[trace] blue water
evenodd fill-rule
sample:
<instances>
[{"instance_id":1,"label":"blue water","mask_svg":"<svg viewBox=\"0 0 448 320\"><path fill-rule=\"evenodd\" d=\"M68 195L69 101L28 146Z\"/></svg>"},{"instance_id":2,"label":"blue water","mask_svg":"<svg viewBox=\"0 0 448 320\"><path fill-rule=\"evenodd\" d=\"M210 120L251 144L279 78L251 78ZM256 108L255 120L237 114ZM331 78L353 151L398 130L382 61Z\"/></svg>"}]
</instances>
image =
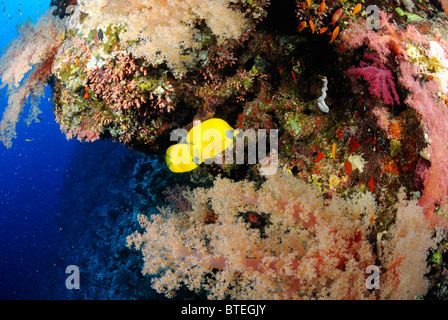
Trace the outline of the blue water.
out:
<instances>
[{"instance_id":1,"label":"blue water","mask_svg":"<svg viewBox=\"0 0 448 320\"><path fill-rule=\"evenodd\" d=\"M68 173L67 168L74 148L82 144L76 141L68 141L60 131L52 111L52 106L48 99L51 95L48 87L45 97L40 104L42 121L28 126L22 121L17 125L17 139L13 140L13 147L9 150L0 144L0 299L55 299L52 281L56 278L57 258L58 247L55 243L58 235L58 228L56 217L61 214L58 210L61 188ZM50 0L30 1L4 1L0 1L0 47L5 47L16 35L16 25L29 17L34 20L48 8ZM4 88L0 93L0 111L2 115L7 101L6 92Z\"/></svg>"},{"instance_id":2,"label":"blue water","mask_svg":"<svg viewBox=\"0 0 448 320\"><path fill-rule=\"evenodd\" d=\"M74 146L75 141L67 141L60 131L52 115L50 103L46 102L41 105L43 112L40 116L43 122L27 126L20 122L17 128L18 137L15 141L12 148L8 150L2 145L0 152L0 211L0 255L1 259L0 272L1 277L0 298L17 299L46 298L39 291L39 281L43 274L48 272L52 266L47 258L55 253L54 241L57 230L54 218L58 208L58 196L66 171L66 167ZM33 140L28 143L25 139Z\"/></svg>"},{"instance_id":3,"label":"blue water","mask_svg":"<svg viewBox=\"0 0 448 320\"><path fill-rule=\"evenodd\" d=\"M148 156L111 141L97 141L93 143L82 143L76 140L68 141L56 122L52 112L51 91L49 87L39 106L42 112L39 116L41 120L28 126L22 120L16 127L17 136L9 150L0 143L0 299L14 300L31 299L163 299L151 287L150 279L141 274L142 259L140 253L128 249L125 244L126 236L138 229L136 214L142 212L150 214L156 211L156 206L163 203L162 192L171 183L177 183L181 176L170 173L162 158L156 155ZM0 47L4 48L16 35L16 25L30 18L34 21L49 7L49 0L25 1L0 1ZM80 273L80 289L69 289L66 285L66 268L70 265L78 266ZM1 89L0 94L0 117L7 104L6 89ZM25 106L25 116L29 106Z\"/></svg>"},{"instance_id":4,"label":"blue water","mask_svg":"<svg viewBox=\"0 0 448 320\"><path fill-rule=\"evenodd\" d=\"M47 100L51 95L49 89L40 105L42 122L28 125L21 121L17 127L18 138L14 140L11 150L0 145L0 299L49 299L54 298L52 290L46 290L50 284L45 282L50 280L56 266L50 257L55 256L58 249L55 244L58 229L55 219L58 212L58 196L66 173L66 168L76 142L67 140L54 120L51 103ZM0 8L0 47L5 47L16 35L16 25L29 17L34 20L48 8L50 1L8 1L2 0ZM0 102L2 114L7 101L4 88L1 92Z\"/></svg>"}]
</instances>

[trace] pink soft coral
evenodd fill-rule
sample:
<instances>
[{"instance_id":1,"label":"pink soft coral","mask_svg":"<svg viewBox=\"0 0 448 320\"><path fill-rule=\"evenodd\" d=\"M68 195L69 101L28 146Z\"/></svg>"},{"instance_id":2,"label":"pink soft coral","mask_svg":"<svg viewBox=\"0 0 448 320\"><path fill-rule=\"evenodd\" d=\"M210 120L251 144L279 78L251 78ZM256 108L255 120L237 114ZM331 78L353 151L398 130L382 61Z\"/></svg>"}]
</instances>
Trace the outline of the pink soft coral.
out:
<instances>
[{"instance_id":1,"label":"pink soft coral","mask_svg":"<svg viewBox=\"0 0 448 320\"><path fill-rule=\"evenodd\" d=\"M427 153L430 157L431 164L425 176L424 189L422 197L419 202L425 210L425 214L430 218L436 221L441 220L440 216L434 215L433 211L436 204L444 206L448 205L448 201L447 197L448 191L448 153L446 147L446 142L448 138L448 110L441 99L438 96L439 85L434 81L420 82L419 77L421 72L417 66L407 62L402 62L400 66L401 77L399 79L402 84L409 92L408 96L405 102L417 110L422 117L422 121L425 126L429 142Z\"/></svg>"},{"instance_id":2,"label":"pink soft coral","mask_svg":"<svg viewBox=\"0 0 448 320\"><path fill-rule=\"evenodd\" d=\"M443 9L448 16L448 0L439 0L440 4L441 4Z\"/></svg>"},{"instance_id":3,"label":"pink soft coral","mask_svg":"<svg viewBox=\"0 0 448 320\"><path fill-rule=\"evenodd\" d=\"M186 212L168 210L160 208L161 214L154 214L149 218L143 215L137 216L143 231L133 233L127 237L127 245L141 251L143 256L143 273L152 275L153 288L169 297L173 297L182 285L197 292L207 292L209 299L408 299L425 294L428 282L425 276L427 269L426 257L432 244L422 210L414 201L404 201L404 194L398 197L396 224L388 232L387 239L376 238L372 232L378 208L372 194L368 193L359 197L344 199L335 196L327 202L308 183L280 170L259 187L248 181L233 182L228 179L216 179L211 189L196 188L188 197L191 202L191 209ZM366 268L378 262L381 268L381 290L369 291L366 287Z\"/></svg>"},{"instance_id":4,"label":"pink soft coral","mask_svg":"<svg viewBox=\"0 0 448 320\"><path fill-rule=\"evenodd\" d=\"M37 101L43 96L45 83L50 75L54 58L62 42L63 23L55 17L49 11L41 17L35 26L27 23L20 29L20 34L8 47L6 51L0 60L0 77L3 83L1 87L8 86L8 105L3 115L0 125L0 139L6 147L11 147L11 140L16 137L15 127L23 110L25 103L29 100L32 104L32 108L28 122L34 120L40 112L37 106Z\"/></svg>"},{"instance_id":5,"label":"pink soft coral","mask_svg":"<svg viewBox=\"0 0 448 320\"><path fill-rule=\"evenodd\" d=\"M348 23L348 28L341 34L340 38L343 42L353 48L358 48L366 44L372 51L376 53L381 63L386 63L391 54L397 56L401 55L406 56L406 50L404 45L402 42L402 36L399 31L399 30L395 24L389 21L391 16L384 11L380 11L379 28L377 31L366 27L367 24L365 19L354 20Z\"/></svg>"},{"instance_id":6,"label":"pink soft coral","mask_svg":"<svg viewBox=\"0 0 448 320\"><path fill-rule=\"evenodd\" d=\"M360 65L361 66L357 68L352 66L346 73L346 75L354 77L361 77L369 83L369 92L373 95L383 100L384 103L388 104L399 103L399 98L396 90L393 76L391 71L385 68L375 67L377 66L370 65L364 61L361 61Z\"/></svg>"}]
</instances>

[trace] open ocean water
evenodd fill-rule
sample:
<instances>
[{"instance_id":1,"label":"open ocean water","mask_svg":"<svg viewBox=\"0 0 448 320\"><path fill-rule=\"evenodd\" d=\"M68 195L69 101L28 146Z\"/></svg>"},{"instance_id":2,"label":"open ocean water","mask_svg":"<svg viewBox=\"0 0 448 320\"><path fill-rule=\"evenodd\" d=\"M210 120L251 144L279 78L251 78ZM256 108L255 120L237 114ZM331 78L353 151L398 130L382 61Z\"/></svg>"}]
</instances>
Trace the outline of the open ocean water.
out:
<instances>
[{"instance_id":1,"label":"open ocean water","mask_svg":"<svg viewBox=\"0 0 448 320\"><path fill-rule=\"evenodd\" d=\"M70 174L66 169L77 142L67 140L61 132L52 112L51 95L48 87L45 98L39 103L42 112L39 117L42 121L27 126L22 120L17 127L18 138L14 140L12 148L7 150L2 144L0 151L0 299L50 299L54 297L52 288L54 284L52 279L56 279L57 259L58 246L56 242L58 234L56 217L61 214L58 210L58 204L64 179ZM35 22L39 15L46 11L50 1L4 1L0 2L0 45L3 49L16 35L16 27L29 17ZM0 109L2 113L7 103L6 89L2 89L0 95Z\"/></svg>"},{"instance_id":2,"label":"open ocean water","mask_svg":"<svg viewBox=\"0 0 448 320\"><path fill-rule=\"evenodd\" d=\"M60 299L105 298L105 291L100 288L103 275L97 275L99 281L90 296L75 295L65 287L65 281L68 275L64 272L68 265L79 264L82 272L82 264L88 264L94 271L96 265L91 263L94 258L82 257L81 252L89 253L82 241L90 238L86 229L102 222L86 215L97 204L107 211L110 205L108 195L122 186L117 180L123 181L123 186L127 186L126 174L132 171L137 155L121 145L109 142L82 143L76 140L68 141L56 122L51 101L51 89L47 87L46 94L40 103L39 122L27 126L24 121L19 121L17 128L17 138L10 149L0 145L0 299L14 300L19 299ZM16 28L29 17L34 21L49 8L50 0L22 1L2 0L0 4L0 45L3 49L17 35ZM7 104L6 88L0 90L0 111L2 114ZM120 171L120 164L126 163L124 171ZM112 183L110 172L115 172ZM123 149L130 156L123 155Z\"/></svg>"}]
</instances>

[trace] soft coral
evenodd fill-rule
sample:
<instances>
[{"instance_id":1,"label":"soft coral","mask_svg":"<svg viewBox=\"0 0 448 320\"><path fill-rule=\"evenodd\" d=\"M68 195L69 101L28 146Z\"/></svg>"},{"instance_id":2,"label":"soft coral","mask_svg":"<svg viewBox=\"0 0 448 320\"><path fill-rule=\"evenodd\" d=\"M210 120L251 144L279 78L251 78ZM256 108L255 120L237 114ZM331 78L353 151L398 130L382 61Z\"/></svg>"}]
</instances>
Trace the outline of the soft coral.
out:
<instances>
[{"instance_id":1,"label":"soft coral","mask_svg":"<svg viewBox=\"0 0 448 320\"><path fill-rule=\"evenodd\" d=\"M356 67L352 66L346 71L346 75L353 77L363 77L363 79L369 83L368 89L371 94L383 100L384 104L393 104L394 102L399 103L399 98L397 92L395 88L394 78L391 71L382 64L378 65L380 66L370 65L366 61L361 61L360 67Z\"/></svg>"}]
</instances>

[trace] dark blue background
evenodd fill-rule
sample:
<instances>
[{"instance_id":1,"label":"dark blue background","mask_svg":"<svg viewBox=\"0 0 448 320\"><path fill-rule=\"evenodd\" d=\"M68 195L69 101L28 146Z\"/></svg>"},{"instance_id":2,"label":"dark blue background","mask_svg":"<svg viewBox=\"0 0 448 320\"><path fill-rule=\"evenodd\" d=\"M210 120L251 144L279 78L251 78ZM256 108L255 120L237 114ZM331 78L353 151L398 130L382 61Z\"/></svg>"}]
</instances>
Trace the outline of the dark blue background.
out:
<instances>
[{"instance_id":1,"label":"dark blue background","mask_svg":"<svg viewBox=\"0 0 448 320\"><path fill-rule=\"evenodd\" d=\"M52 111L50 88L47 88L45 97L40 104L42 121L28 126L22 120L17 126L17 139L14 139L12 148L8 149L1 143L0 148L0 299L52 299L54 283L59 278L55 275L57 264L58 245L56 245L58 230L55 218L62 213L57 211L62 184L68 173L66 168L74 147L80 143L74 140L68 141L60 131ZM49 0L22 1L2 0L0 4L0 46L3 48L16 36L16 25L30 16L34 21L49 8ZM7 103L6 88L0 91L0 112L2 115ZM24 111L26 117L28 105Z\"/></svg>"}]
</instances>

